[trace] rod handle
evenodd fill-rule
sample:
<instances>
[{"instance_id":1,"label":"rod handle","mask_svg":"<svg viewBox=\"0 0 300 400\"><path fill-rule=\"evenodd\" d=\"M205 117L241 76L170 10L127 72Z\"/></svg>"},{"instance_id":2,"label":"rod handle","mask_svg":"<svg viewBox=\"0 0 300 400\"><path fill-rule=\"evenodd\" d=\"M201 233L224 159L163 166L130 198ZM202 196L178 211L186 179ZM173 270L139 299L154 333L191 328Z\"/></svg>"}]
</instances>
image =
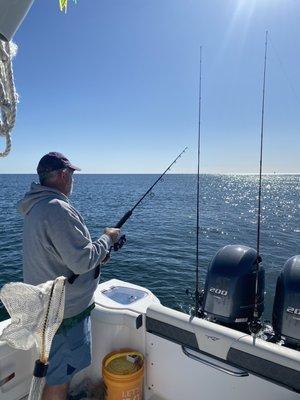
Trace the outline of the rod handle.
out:
<instances>
[{"instance_id":1,"label":"rod handle","mask_svg":"<svg viewBox=\"0 0 300 400\"><path fill-rule=\"evenodd\" d=\"M123 216L115 226L115 228L121 228L125 222L129 219L132 214L132 210L130 210L123 215Z\"/></svg>"},{"instance_id":2,"label":"rod handle","mask_svg":"<svg viewBox=\"0 0 300 400\"><path fill-rule=\"evenodd\" d=\"M43 361L37 360L36 359L35 363L33 375L35 377L42 378L46 376L48 367L48 364L41 362Z\"/></svg>"}]
</instances>

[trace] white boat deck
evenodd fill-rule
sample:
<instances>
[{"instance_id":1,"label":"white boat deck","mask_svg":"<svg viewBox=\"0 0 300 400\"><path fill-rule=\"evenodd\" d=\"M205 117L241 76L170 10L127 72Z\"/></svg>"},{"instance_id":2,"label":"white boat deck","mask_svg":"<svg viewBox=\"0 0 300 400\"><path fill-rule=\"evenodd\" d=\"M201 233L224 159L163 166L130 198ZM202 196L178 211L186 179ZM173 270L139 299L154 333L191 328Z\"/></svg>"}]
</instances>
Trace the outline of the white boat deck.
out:
<instances>
[{"instance_id":1,"label":"white boat deck","mask_svg":"<svg viewBox=\"0 0 300 400\"><path fill-rule=\"evenodd\" d=\"M154 295L146 289L122 281L112 280L99 285L95 297L96 307L92 313L92 334L93 338L92 363L88 368L75 376L72 383L71 394L81 382L88 379L99 384L101 380L101 361L109 352L124 348L131 348L145 354L144 400L181 400L185 399L200 400L208 399L213 400L251 400L255 398L263 400L300 400L300 352L258 339L253 344L253 338L240 332L197 318L192 318L188 315L162 306ZM28 393L34 361L36 357L34 350L27 352L11 349L4 343L0 341L0 381L14 372L16 378L0 387L0 400L16 400L25 399L24 395ZM138 299L132 298L131 304L122 304L124 293L119 296L119 300L107 297L110 288L119 286L139 290L145 291L146 295ZM97 390L92 393L92 397L81 397L90 400L103 399L103 390L99 385ZM0 332L7 323L3 321L0 325Z\"/></svg>"}]
</instances>

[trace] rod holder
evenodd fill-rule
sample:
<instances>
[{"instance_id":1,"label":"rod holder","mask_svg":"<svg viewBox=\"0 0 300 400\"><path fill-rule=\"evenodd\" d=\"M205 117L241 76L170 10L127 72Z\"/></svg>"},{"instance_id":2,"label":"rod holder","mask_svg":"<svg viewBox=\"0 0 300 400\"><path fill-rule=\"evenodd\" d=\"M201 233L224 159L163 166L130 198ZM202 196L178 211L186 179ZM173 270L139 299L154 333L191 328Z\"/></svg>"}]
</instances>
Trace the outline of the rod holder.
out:
<instances>
[{"instance_id":1,"label":"rod holder","mask_svg":"<svg viewBox=\"0 0 300 400\"><path fill-rule=\"evenodd\" d=\"M9 41L11 40L22 22L33 3L35 0L0 0L0 40Z\"/></svg>"}]
</instances>

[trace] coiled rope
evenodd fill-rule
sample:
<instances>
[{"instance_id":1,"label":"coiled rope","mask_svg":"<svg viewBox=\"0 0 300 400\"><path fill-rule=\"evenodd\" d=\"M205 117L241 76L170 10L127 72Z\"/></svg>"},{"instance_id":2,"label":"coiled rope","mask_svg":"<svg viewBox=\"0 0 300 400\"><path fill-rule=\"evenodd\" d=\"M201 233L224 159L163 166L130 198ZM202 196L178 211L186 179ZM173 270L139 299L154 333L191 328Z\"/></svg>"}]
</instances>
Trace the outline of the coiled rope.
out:
<instances>
[{"instance_id":1,"label":"coiled rope","mask_svg":"<svg viewBox=\"0 0 300 400\"><path fill-rule=\"evenodd\" d=\"M0 157L5 157L11 152L11 132L15 124L17 104L18 102L18 96L15 89L12 64L12 59L15 55L17 51L17 46L13 43L0 40L0 136L5 138L6 143L4 151L0 152Z\"/></svg>"}]
</instances>

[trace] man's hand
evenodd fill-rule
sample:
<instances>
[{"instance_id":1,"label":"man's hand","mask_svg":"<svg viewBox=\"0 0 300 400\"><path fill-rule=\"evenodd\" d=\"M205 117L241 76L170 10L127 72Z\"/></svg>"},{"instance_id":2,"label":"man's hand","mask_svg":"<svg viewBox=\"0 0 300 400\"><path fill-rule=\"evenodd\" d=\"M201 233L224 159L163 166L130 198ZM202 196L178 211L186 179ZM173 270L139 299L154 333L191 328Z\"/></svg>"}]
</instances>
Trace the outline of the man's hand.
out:
<instances>
[{"instance_id":1,"label":"man's hand","mask_svg":"<svg viewBox=\"0 0 300 400\"><path fill-rule=\"evenodd\" d=\"M108 253L101 263L103 265L107 263L110 259L110 253Z\"/></svg>"},{"instance_id":2,"label":"man's hand","mask_svg":"<svg viewBox=\"0 0 300 400\"><path fill-rule=\"evenodd\" d=\"M114 228L105 228L104 233L110 237L113 243L113 244L117 242L120 236L120 229Z\"/></svg>"}]
</instances>

